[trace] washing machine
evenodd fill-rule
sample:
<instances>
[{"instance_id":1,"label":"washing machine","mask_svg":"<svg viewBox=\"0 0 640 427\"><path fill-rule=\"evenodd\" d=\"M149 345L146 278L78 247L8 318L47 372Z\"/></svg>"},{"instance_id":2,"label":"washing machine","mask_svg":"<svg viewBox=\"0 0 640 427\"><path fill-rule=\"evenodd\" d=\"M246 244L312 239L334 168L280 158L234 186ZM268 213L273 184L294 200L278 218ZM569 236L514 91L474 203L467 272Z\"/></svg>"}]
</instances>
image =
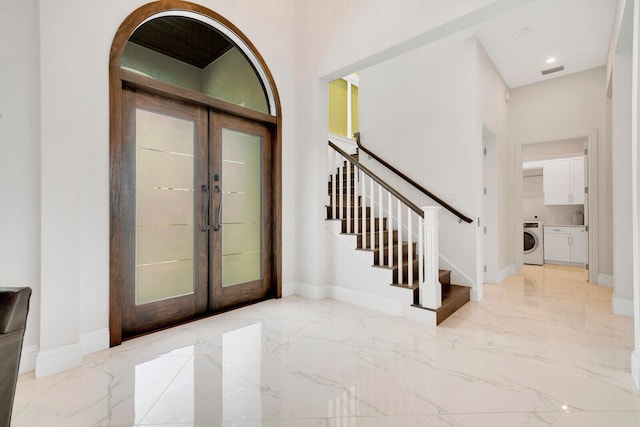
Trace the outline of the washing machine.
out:
<instances>
[{"instance_id":1,"label":"washing machine","mask_svg":"<svg viewBox=\"0 0 640 427\"><path fill-rule=\"evenodd\" d=\"M543 240L544 236L544 231L543 222L539 221L525 221L523 224L524 255L524 264L543 265L544 261L544 244Z\"/></svg>"}]
</instances>

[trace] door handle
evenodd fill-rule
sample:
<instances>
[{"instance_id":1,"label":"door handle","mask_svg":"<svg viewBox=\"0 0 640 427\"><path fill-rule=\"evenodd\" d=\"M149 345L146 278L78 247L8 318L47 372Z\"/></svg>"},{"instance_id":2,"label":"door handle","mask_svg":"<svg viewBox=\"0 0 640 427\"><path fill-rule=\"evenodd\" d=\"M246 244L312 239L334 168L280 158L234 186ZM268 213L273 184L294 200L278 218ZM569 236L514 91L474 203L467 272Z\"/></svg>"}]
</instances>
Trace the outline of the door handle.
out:
<instances>
[{"instance_id":1,"label":"door handle","mask_svg":"<svg viewBox=\"0 0 640 427\"><path fill-rule=\"evenodd\" d=\"M219 201L217 211L217 223L216 227L213 231L219 231L222 227L221 208L222 210L222 191L220 186L216 185L215 188L217 192L219 195Z\"/></svg>"},{"instance_id":2,"label":"door handle","mask_svg":"<svg viewBox=\"0 0 640 427\"><path fill-rule=\"evenodd\" d=\"M210 190L208 184L204 184L200 186L202 190L205 194L204 211L204 225L202 229L202 231L209 231L211 227L210 224L210 216L209 212L210 208L209 209L210 201Z\"/></svg>"}]
</instances>

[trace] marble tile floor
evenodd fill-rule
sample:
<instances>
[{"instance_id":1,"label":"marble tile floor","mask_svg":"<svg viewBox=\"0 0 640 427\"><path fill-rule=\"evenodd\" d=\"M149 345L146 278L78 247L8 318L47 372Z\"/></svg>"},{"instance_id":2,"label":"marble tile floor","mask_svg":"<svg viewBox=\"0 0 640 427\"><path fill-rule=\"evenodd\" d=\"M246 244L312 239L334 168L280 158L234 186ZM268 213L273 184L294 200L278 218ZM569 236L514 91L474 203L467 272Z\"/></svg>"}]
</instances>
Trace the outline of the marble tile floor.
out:
<instances>
[{"instance_id":1,"label":"marble tile floor","mask_svg":"<svg viewBox=\"0 0 640 427\"><path fill-rule=\"evenodd\" d=\"M470 426L640 426L640 393L634 388L630 372L630 357L633 345L632 319L611 314L611 289L586 282L584 269L549 266L528 266L499 285L485 285L483 301L469 303L436 328L332 300L315 301L296 296L269 301L129 341L120 346L86 356L82 367L37 380L28 372L19 378L12 427L97 426L297 427Z\"/></svg>"}]
</instances>

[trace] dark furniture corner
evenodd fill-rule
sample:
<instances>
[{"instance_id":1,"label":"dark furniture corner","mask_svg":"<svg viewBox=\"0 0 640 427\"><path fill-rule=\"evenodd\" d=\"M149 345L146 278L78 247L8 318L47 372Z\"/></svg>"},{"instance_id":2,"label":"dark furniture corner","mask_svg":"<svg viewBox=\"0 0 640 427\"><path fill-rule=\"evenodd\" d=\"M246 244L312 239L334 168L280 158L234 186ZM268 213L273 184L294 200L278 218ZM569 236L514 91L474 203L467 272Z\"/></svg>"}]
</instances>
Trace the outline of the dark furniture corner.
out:
<instances>
[{"instance_id":1,"label":"dark furniture corner","mask_svg":"<svg viewBox=\"0 0 640 427\"><path fill-rule=\"evenodd\" d=\"M20 361L30 299L32 291L29 287L24 288L0 288L0 427L9 427L11 418Z\"/></svg>"}]
</instances>

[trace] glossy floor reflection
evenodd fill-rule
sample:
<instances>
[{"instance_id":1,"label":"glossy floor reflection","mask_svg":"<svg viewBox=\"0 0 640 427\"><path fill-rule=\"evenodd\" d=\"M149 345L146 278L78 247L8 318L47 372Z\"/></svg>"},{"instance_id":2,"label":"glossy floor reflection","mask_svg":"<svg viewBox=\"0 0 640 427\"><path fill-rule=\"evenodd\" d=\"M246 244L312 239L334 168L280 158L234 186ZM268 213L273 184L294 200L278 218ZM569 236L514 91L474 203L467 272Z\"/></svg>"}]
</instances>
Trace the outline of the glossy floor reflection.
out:
<instances>
[{"instance_id":1,"label":"glossy floor reflection","mask_svg":"<svg viewBox=\"0 0 640 427\"><path fill-rule=\"evenodd\" d=\"M63 426L212 426L221 427L414 426L640 426L640 393L634 389L630 373L633 334L632 319L611 314L611 289L587 283L583 269L552 266L525 266L522 272L497 285L486 285L484 301L468 304L437 328L330 300L314 301L298 297L273 300L137 339L110 350L89 355L80 368L35 381L31 372L20 376L12 422L14 427Z\"/></svg>"}]
</instances>

